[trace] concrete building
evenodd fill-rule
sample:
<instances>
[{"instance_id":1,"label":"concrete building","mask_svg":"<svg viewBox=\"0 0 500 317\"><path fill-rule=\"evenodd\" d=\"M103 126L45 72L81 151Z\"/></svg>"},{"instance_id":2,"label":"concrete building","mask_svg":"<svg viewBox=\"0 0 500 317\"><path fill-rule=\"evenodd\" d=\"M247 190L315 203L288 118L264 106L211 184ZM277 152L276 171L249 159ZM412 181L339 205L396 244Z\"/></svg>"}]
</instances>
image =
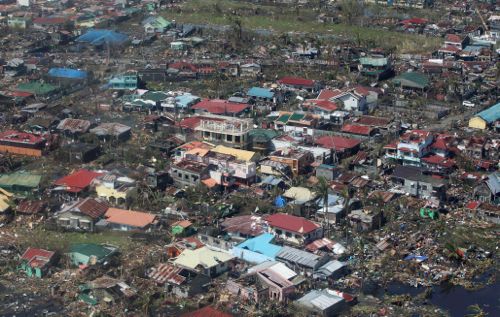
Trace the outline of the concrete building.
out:
<instances>
[{"instance_id":1,"label":"concrete building","mask_svg":"<svg viewBox=\"0 0 500 317\"><path fill-rule=\"evenodd\" d=\"M245 149L249 148L250 142L249 133L253 128L252 120L248 119L241 119L223 116L213 115L204 115L195 130L203 141L219 144L222 144L232 148Z\"/></svg>"}]
</instances>

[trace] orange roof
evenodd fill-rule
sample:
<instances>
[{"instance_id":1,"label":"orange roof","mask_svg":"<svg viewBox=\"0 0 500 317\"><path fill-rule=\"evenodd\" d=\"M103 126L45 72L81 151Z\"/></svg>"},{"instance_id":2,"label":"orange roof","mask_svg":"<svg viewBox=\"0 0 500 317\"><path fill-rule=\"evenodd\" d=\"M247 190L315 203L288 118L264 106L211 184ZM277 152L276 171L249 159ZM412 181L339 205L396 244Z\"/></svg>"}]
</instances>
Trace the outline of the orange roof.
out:
<instances>
[{"instance_id":1,"label":"orange roof","mask_svg":"<svg viewBox=\"0 0 500 317\"><path fill-rule=\"evenodd\" d=\"M209 149L197 147L198 148L194 148L189 150L184 154L189 154L203 157L210 151Z\"/></svg>"},{"instance_id":2,"label":"orange roof","mask_svg":"<svg viewBox=\"0 0 500 317\"><path fill-rule=\"evenodd\" d=\"M115 208L109 208L105 215L107 222L114 223L136 227L143 228L153 223L157 216L152 214L142 212L126 210Z\"/></svg>"},{"instance_id":3,"label":"orange roof","mask_svg":"<svg viewBox=\"0 0 500 317\"><path fill-rule=\"evenodd\" d=\"M182 221L178 221L172 224L172 227L177 226L179 226L183 228L187 228L192 225L192 224L193 223L188 220L180 220Z\"/></svg>"},{"instance_id":4,"label":"orange roof","mask_svg":"<svg viewBox=\"0 0 500 317\"><path fill-rule=\"evenodd\" d=\"M203 180L202 179L202 183L206 185L207 187L211 188L217 185L216 179L215 181L213 178L208 178Z\"/></svg>"}]
</instances>

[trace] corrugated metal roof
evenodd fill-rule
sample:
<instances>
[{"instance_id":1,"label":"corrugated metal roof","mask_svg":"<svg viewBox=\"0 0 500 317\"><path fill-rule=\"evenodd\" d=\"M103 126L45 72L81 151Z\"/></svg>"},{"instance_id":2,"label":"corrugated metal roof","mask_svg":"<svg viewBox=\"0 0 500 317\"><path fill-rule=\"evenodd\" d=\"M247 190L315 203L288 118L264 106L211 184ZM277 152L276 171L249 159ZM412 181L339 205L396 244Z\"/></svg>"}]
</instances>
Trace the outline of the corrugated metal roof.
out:
<instances>
[{"instance_id":1,"label":"corrugated metal roof","mask_svg":"<svg viewBox=\"0 0 500 317\"><path fill-rule=\"evenodd\" d=\"M259 87L252 87L247 93L248 96L262 98L266 98L270 99L274 97L274 92L268 89Z\"/></svg>"},{"instance_id":2,"label":"corrugated metal roof","mask_svg":"<svg viewBox=\"0 0 500 317\"><path fill-rule=\"evenodd\" d=\"M480 112L475 115L489 123L491 123L500 119L500 103L496 103L498 104L491 106L491 107Z\"/></svg>"},{"instance_id":3,"label":"corrugated metal roof","mask_svg":"<svg viewBox=\"0 0 500 317\"><path fill-rule=\"evenodd\" d=\"M276 256L279 258L289 262L296 263L303 266L311 268L315 267L321 257L317 255L304 251L295 248L284 246L281 250Z\"/></svg>"},{"instance_id":4,"label":"corrugated metal roof","mask_svg":"<svg viewBox=\"0 0 500 317\"><path fill-rule=\"evenodd\" d=\"M174 265L163 263L152 269L148 276L149 278L153 279L158 283L163 284L168 282L173 284L180 285L185 282L186 278L179 273L184 269L173 266Z\"/></svg>"},{"instance_id":5,"label":"corrugated metal roof","mask_svg":"<svg viewBox=\"0 0 500 317\"><path fill-rule=\"evenodd\" d=\"M51 68L48 73L49 76L54 77L62 78L79 79L83 79L87 78L87 72L85 71L75 69L61 68Z\"/></svg>"}]
</instances>

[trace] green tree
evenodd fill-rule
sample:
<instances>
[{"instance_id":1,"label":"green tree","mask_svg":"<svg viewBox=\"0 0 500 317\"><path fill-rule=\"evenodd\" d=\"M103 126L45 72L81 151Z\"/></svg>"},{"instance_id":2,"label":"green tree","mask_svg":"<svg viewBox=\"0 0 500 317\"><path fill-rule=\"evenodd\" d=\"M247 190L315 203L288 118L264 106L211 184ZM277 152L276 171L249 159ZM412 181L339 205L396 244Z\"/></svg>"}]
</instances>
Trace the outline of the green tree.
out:
<instances>
[{"instance_id":1,"label":"green tree","mask_svg":"<svg viewBox=\"0 0 500 317\"><path fill-rule=\"evenodd\" d=\"M328 200L328 196L330 188L330 184L329 183L325 177L322 176L318 178L318 182L315 187L316 192L323 201L323 209L324 217L323 221L326 221L327 216Z\"/></svg>"}]
</instances>

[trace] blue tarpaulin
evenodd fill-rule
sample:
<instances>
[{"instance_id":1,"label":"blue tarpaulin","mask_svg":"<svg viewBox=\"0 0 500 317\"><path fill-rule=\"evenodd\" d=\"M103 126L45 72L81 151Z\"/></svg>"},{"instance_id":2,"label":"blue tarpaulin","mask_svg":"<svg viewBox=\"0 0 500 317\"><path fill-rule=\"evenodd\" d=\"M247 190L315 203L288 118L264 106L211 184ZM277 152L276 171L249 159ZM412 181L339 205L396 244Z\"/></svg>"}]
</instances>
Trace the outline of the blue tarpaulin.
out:
<instances>
[{"instance_id":1,"label":"blue tarpaulin","mask_svg":"<svg viewBox=\"0 0 500 317\"><path fill-rule=\"evenodd\" d=\"M73 69L65 68L51 68L48 73L49 76L54 77L62 78L79 79L83 79L87 78L87 72L85 71Z\"/></svg>"},{"instance_id":2,"label":"blue tarpaulin","mask_svg":"<svg viewBox=\"0 0 500 317\"><path fill-rule=\"evenodd\" d=\"M283 208L286 204L286 203L285 199L281 196L277 196L275 200L274 201L275 206L279 208Z\"/></svg>"},{"instance_id":3,"label":"blue tarpaulin","mask_svg":"<svg viewBox=\"0 0 500 317\"><path fill-rule=\"evenodd\" d=\"M90 30L76 39L77 42L83 42L88 43L94 45L100 45L108 43L109 44L117 44L117 45L125 43L128 39L127 35L110 30L100 29L96 29L94 30Z\"/></svg>"},{"instance_id":4,"label":"blue tarpaulin","mask_svg":"<svg viewBox=\"0 0 500 317\"><path fill-rule=\"evenodd\" d=\"M428 257L427 256L423 256L412 254L410 254L403 259L407 261L412 260L416 260L418 262L422 262L428 259Z\"/></svg>"}]
</instances>

